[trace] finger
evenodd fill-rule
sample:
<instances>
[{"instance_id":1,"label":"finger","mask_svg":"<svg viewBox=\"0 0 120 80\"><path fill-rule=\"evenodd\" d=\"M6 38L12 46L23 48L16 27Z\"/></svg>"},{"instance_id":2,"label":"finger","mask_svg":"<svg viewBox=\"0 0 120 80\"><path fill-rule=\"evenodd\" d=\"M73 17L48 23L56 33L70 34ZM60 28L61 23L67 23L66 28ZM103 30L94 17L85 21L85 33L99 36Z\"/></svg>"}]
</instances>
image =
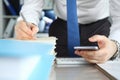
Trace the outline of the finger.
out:
<instances>
[{"instance_id":1,"label":"finger","mask_svg":"<svg viewBox=\"0 0 120 80\"><path fill-rule=\"evenodd\" d=\"M16 39L21 40L36 40L36 38L32 37L27 37L21 36L17 36Z\"/></svg>"},{"instance_id":2,"label":"finger","mask_svg":"<svg viewBox=\"0 0 120 80\"><path fill-rule=\"evenodd\" d=\"M103 57L104 56L99 53L93 52L86 52L86 54L84 56L86 59L93 60L101 61Z\"/></svg>"},{"instance_id":3,"label":"finger","mask_svg":"<svg viewBox=\"0 0 120 80\"><path fill-rule=\"evenodd\" d=\"M103 62L101 61L94 60L84 59L90 63L98 64L105 63L103 60Z\"/></svg>"},{"instance_id":4,"label":"finger","mask_svg":"<svg viewBox=\"0 0 120 80\"><path fill-rule=\"evenodd\" d=\"M32 24L31 27L33 37L36 33L37 35L37 33L39 30L40 29L36 26Z\"/></svg>"},{"instance_id":5,"label":"finger","mask_svg":"<svg viewBox=\"0 0 120 80\"><path fill-rule=\"evenodd\" d=\"M79 51L79 50L77 50L75 51L75 54L79 55L79 56L82 56L87 61L91 63L103 63L106 62L106 58L104 56L106 56L105 54L100 54L100 53L102 53L102 52L94 53L89 51L87 52L87 51ZM96 55L96 54L99 54L99 55ZM89 53L88 53L89 52Z\"/></svg>"},{"instance_id":6,"label":"finger","mask_svg":"<svg viewBox=\"0 0 120 80\"><path fill-rule=\"evenodd\" d=\"M105 63L107 61L100 61L96 60L92 59L94 60L88 59L84 59L90 63L101 64L101 63Z\"/></svg>"},{"instance_id":7,"label":"finger","mask_svg":"<svg viewBox=\"0 0 120 80\"><path fill-rule=\"evenodd\" d=\"M75 54L79 55L80 54L80 50L75 50Z\"/></svg>"},{"instance_id":8,"label":"finger","mask_svg":"<svg viewBox=\"0 0 120 80\"><path fill-rule=\"evenodd\" d=\"M88 59L84 59L90 63L99 63L99 61L95 60Z\"/></svg>"},{"instance_id":9,"label":"finger","mask_svg":"<svg viewBox=\"0 0 120 80\"><path fill-rule=\"evenodd\" d=\"M98 41L96 42L104 40L105 37L101 35L95 35L91 37L90 36L89 41L94 42L95 42Z\"/></svg>"},{"instance_id":10,"label":"finger","mask_svg":"<svg viewBox=\"0 0 120 80\"><path fill-rule=\"evenodd\" d=\"M32 32L31 28L26 25L24 21L23 23L22 21L21 26L18 26L18 29L20 29L27 34L31 36L32 36ZM29 24L29 26L30 26L30 25Z\"/></svg>"},{"instance_id":11,"label":"finger","mask_svg":"<svg viewBox=\"0 0 120 80\"><path fill-rule=\"evenodd\" d=\"M100 35L96 35L89 38L90 43L91 42L97 42L99 47L100 48L104 46L106 41L107 40L105 36Z\"/></svg>"},{"instance_id":12,"label":"finger","mask_svg":"<svg viewBox=\"0 0 120 80\"><path fill-rule=\"evenodd\" d=\"M29 39L33 39L35 38L27 34L19 29L18 29L16 33L16 38L19 39L23 40L24 38L24 40Z\"/></svg>"},{"instance_id":13,"label":"finger","mask_svg":"<svg viewBox=\"0 0 120 80\"><path fill-rule=\"evenodd\" d=\"M87 59L91 59L92 61L92 59L97 60L103 60L105 58L103 57L107 55L101 53L104 53L101 51L76 51L75 54L76 54L83 57Z\"/></svg>"},{"instance_id":14,"label":"finger","mask_svg":"<svg viewBox=\"0 0 120 80\"><path fill-rule=\"evenodd\" d=\"M88 57L88 54L87 57L85 53L87 52L83 51L76 50L75 53L76 54L83 57L85 60L91 63L97 63L97 60L94 60Z\"/></svg>"},{"instance_id":15,"label":"finger","mask_svg":"<svg viewBox=\"0 0 120 80\"><path fill-rule=\"evenodd\" d=\"M31 38L28 39L28 37L23 37L21 38L17 38L20 40L37 40L33 38Z\"/></svg>"}]
</instances>

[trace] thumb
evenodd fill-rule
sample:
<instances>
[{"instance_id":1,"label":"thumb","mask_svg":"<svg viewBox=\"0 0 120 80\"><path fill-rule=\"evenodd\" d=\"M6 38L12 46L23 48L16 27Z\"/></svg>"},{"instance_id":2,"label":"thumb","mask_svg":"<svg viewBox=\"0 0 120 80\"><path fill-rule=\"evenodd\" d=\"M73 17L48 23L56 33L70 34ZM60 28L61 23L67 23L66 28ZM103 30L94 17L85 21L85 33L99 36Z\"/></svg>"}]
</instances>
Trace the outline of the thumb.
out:
<instances>
[{"instance_id":1,"label":"thumb","mask_svg":"<svg viewBox=\"0 0 120 80\"><path fill-rule=\"evenodd\" d=\"M32 30L31 28L32 32L33 37L39 30L40 29L36 26L32 26Z\"/></svg>"},{"instance_id":2,"label":"thumb","mask_svg":"<svg viewBox=\"0 0 120 80\"><path fill-rule=\"evenodd\" d=\"M97 43L99 47L100 48L104 46L105 45L106 37L101 35L95 35L89 38L90 43L91 42L97 42Z\"/></svg>"}]
</instances>

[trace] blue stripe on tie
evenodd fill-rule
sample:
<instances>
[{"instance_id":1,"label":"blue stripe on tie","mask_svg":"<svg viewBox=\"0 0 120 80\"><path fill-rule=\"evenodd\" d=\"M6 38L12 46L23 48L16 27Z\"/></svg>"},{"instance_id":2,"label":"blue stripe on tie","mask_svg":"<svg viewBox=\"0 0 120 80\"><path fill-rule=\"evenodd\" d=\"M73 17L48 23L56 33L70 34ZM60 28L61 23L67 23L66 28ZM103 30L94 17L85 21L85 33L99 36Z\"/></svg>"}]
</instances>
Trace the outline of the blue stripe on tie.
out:
<instances>
[{"instance_id":1,"label":"blue stripe on tie","mask_svg":"<svg viewBox=\"0 0 120 80\"><path fill-rule=\"evenodd\" d=\"M75 57L76 55L74 53L74 46L79 46L80 45L80 41L79 30L78 24L77 11L77 6L76 8L77 4L76 6L76 0L67 0L67 26L68 32L67 30L68 34L68 50L70 57Z\"/></svg>"}]
</instances>

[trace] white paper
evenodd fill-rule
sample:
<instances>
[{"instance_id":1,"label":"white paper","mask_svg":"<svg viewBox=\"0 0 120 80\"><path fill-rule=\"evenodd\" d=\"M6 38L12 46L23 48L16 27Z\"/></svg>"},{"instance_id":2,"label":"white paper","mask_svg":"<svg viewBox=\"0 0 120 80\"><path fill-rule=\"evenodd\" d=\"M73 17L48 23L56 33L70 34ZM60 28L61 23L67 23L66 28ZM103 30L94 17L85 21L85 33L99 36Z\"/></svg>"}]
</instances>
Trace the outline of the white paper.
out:
<instances>
[{"instance_id":1,"label":"white paper","mask_svg":"<svg viewBox=\"0 0 120 80\"><path fill-rule=\"evenodd\" d=\"M98 64L98 66L99 66L104 70L110 74L117 79L120 80L120 60L116 61L109 61L103 64Z\"/></svg>"}]
</instances>

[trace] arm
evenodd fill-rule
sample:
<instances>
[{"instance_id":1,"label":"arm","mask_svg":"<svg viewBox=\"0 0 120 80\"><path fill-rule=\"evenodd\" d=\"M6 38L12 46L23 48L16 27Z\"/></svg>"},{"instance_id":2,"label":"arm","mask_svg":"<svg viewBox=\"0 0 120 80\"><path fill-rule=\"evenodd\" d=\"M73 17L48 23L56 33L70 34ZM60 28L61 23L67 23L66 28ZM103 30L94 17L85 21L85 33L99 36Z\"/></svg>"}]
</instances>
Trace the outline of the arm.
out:
<instances>
[{"instance_id":1,"label":"arm","mask_svg":"<svg viewBox=\"0 0 120 80\"><path fill-rule=\"evenodd\" d=\"M112 24L109 38L118 42L116 43L118 47L118 51L117 56L118 57L120 58L120 36L119 38L120 34L120 8L119 10L120 4L120 0L110 0L110 15ZM116 54L114 54L115 56L116 58Z\"/></svg>"},{"instance_id":2,"label":"arm","mask_svg":"<svg viewBox=\"0 0 120 80\"><path fill-rule=\"evenodd\" d=\"M117 40L120 44L120 36L119 38L120 34L120 8L119 10L120 6L120 0L110 0L110 16L112 20L112 23L111 30L109 38L115 40Z\"/></svg>"},{"instance_id":3,"label":"arm","mask_svg":"<svg viewBox=\"0 0 120 80\"><path fill-rule=\"evenodd\" d=\"M30 28L27 27L20 14L20 18L19 16L17 23L15 27L15 38L20 39L35 39L35 36L34 36L38 31L38 27L37 27L39 22L40 16L42 9L44 1L45 0L24 0L24 3L21 9L20 13L23 13L25 17L27 22L29 22L29 24Z\"/></svg>"},{"instance_id":4,"label":"arm","mask_svg":"<svg viewBox=\"0 0 120 80\"><path fill-rule=\"evenodd\" d=\"M24 0L24 4L21 9L20 14L22 12L25 16L28 22L35 23L33 24L38 25L40 17L42 16L40 15L42 11L44 0ZM20 16L21 18L21 15Z\"/></svg>"},{"instance_id":5,"label":"arm","mask_svg":"<svg viewBox=\"0 0 120 80\"><path fill-rule=\"evenodd\" d=\"M116 42L111 40L115 40L120 43L120 36L119 38L120 34L120 8L119 10L120 4L120 0L110 0L110 16L112 20L111 22L112 24L109 38L105 37L106 36L96 35L90 38L89 39L90 42L96 42L98 43L99 49L98 51L80 51L76 50L75 52L76 54L81 56L85 58L88 62L93 63L103 63L109 60L115 56L116 58L116 54L118 54L117 56L119 57L120 53L119 50L120 48ZM119 53L116 53L118 52L119 52Z\"/></svg>"},{"instance_id":6,"label":"arm","mask_svg":"<svg viewBox=\"0 0 120 80\"><path fill-rule=\"evenodd\" d=\"M106 37L102 35L95 35L89 38L90 43L91 42L97 42L99 47L99 50L95 51L82 51L76 50L75 53L76 54L81 56L87 60L88 62L93 63L103 63L107 61L116 53L117 49L117 44L116 46L115 42L112 41Z\"/></svg>"}]
</instances>

